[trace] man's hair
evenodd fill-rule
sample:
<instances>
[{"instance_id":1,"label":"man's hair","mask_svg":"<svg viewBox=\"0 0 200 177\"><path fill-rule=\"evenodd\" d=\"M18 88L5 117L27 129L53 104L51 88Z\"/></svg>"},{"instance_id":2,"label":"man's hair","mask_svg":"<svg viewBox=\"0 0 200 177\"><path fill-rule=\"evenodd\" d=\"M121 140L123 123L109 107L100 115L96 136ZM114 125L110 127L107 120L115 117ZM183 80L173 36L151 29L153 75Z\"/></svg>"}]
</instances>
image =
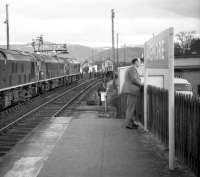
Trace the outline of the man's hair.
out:
<instances>
[{"instance_id":1,"label":"man's hair","mask_svg":"<svg viewBox=\"0 0 200 177\"><path fill-rule=\"evenodd\" d=\"M132 58L132 64L135 64L135 62L139 61L138 58L134 58L133 60Z\"/></svg>"}]
</instances>

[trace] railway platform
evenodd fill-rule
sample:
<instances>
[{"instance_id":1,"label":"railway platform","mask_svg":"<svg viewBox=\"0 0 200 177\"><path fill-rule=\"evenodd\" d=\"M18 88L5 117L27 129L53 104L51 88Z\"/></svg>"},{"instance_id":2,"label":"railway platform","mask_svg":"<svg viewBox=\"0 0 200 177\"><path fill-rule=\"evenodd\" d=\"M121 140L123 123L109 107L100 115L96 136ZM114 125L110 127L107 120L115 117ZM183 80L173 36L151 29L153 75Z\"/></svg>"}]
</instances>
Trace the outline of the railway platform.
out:
<instances>
[{"instance_id":1,"label":"railway platform","mask_svg":"<svg viewBox=\"0 0 200 177\"><path fill-rule=\"evenodd\" d=\"M3 177L194 177L187 170L181 167L173 171L168 171L168 162L165 156L165 152L156 144L155 140L151 138L141 129L134 130L124 129L124 119L115 119L113 108L109 107L109 112L104 115L104 109L102 106L94 105L87 105L85 100L78 105L71 105L67 110L63 112L62 117L56 117L46 120L32 131L27 137L17 144L15 148L2 160L0 162L0 176Z\"/></svg>"}]
</instances>

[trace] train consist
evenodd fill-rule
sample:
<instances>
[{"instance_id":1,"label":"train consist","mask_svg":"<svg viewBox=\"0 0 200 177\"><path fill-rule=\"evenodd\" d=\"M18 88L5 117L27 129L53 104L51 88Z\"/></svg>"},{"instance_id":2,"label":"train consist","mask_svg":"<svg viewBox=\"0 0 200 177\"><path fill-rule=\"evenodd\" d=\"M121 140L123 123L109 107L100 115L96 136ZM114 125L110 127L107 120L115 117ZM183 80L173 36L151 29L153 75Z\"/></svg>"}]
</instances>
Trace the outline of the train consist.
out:
<instances>
[{"instance_id":1,"label":"train consist","mask_svg":"<svg viewBox=\"0 0 200 177\"><path fill-rule=\"evenodd\" d=\"M38 95L39 94L52 89L60 86L69 84L75 80L78 80L80 76L80 63L73 61L75 60L65 58L57 57L51 57L46 55L42 55L33 53L25 52L14 50L10 50L0 49L0 111L12 105Z\"/></svg>"}]
</instances>

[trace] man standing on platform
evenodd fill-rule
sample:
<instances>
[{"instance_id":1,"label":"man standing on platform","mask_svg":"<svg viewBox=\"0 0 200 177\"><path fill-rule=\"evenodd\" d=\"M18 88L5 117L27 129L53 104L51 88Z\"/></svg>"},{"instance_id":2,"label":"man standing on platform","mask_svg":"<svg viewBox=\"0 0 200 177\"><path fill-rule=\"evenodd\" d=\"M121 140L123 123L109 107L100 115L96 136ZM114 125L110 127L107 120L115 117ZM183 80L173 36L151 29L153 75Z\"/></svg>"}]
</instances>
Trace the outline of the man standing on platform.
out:
<instances>
[{"instance_id":1,"label":"man standing on platform","mask_svg":"<svg viewBox=\"0 0 200 177\"><path fill-rule=\"evenodd\" d=\"M140 62L138 58L134 58L132 61L132 65L126 72L125 77L125 81L123 86L122 93L125 93L127 96L127 105L125 122L126 128L132 129L136 128L134 129L138 128L138 126L135 121L135 114L134 116L137 100L137 99L140 93L140 88L142 84L141 85L141 80L138 73L137 69L140 65Z\"/></svg>"}]
</instances>

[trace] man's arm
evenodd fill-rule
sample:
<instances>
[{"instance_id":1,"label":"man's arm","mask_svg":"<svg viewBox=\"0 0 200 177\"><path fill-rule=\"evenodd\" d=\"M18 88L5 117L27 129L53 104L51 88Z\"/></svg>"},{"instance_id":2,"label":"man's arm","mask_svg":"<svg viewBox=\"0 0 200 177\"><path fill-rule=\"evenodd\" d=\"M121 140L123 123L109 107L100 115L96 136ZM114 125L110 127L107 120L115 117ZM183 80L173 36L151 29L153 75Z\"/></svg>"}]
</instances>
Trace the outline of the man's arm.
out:
<instances>
[{"instance_id":1,"label":"man's arm","mask_svg":"<svg viewBox=\"0 0 200 177\"><path fill-rule=\"evenodd\" d=\"M141 83L141 79L140 79L136 70L137 69L131 69L133 70L129 70L129 77L131 81L131 83L135 84L136 85L141 86L142 84Z\"/></svg>"}]
</instances>

